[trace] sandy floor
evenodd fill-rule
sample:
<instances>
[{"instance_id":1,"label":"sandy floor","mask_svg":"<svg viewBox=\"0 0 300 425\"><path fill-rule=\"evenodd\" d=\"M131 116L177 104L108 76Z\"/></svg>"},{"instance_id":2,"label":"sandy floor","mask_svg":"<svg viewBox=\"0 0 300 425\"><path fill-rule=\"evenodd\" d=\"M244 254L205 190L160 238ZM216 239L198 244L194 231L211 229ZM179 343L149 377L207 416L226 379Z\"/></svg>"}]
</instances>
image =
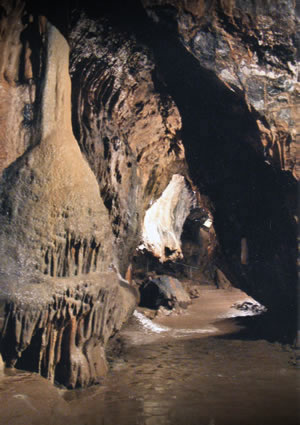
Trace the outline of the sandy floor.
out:
<instances>
[{"instance_id":1,"label":"sandy floor","mask_svg":"<svg viewBox=\"0 0 300 425\"><path fill-rule=\"evenodd\" d=\"M122 332L123 337L128 337L131 342L137 344L141 344L150 343L156 341L177 338L188 338L192 335L195 338L201 338L214 335L223 335L237 332L242 328L233 320L227 320L239 316L244 316L248 313L241 312L231 306L237 303L241 303L245 301L257 302L238 289L233 288L225 290L218 290L210 286L201 286L198 298L192 300L192 304L185 310L180 310L180 314L172 313L169 315L159 315L152 321L143 319L139 313L143 313L143 309L139 309L137 316L138 321L141 326L136 326L134 320L129 323Z\"/></svg>"},{"instance_id":2,"label":"sandy floor","mask_svg":"<svg viewBox=\"0 0 300 425\"><path fill-rule=\"evenodd\" d=\"M298 425L298 395L299 387L298 372L293 364L293 353L289 347L257 338L246 339L239 333L240 327L233 318L224 318L238 311L231 309L233 303L247 299L246 295L237 290L216 290L203 286L200 296L183 314L159 318L149 324L164 330L158 331L145 327L138 317L134 317L120 334L124 344L121 357L113 362L110 372L101 385L84 390L67 391L58 389L37 375L19 371L5 371L0 377L0 425L69 425L278 425Z\"/></svg>"},{"instance_id":3,"label":"sandy floor","mask_svg":"<svg viewBox=\"0 0 300 425\"><path fill-rule=\"evenodd\" d=\"M233 321L226 321L226 325L223 319L242 315L243 313L233 308L232 309L233 304L248 301L255 303L255 300L248 296L243 292L238 289L233 288L229 290L217 290L209 286L201 286L201 290L199 294L199 298L194 299L192 305L180 315L172 315L158 318L153 322L175 329L198 329L215 328L216 330L213 334L222 334L232 332L237 330L237 324Z\"/></svg>"}]
</instances>

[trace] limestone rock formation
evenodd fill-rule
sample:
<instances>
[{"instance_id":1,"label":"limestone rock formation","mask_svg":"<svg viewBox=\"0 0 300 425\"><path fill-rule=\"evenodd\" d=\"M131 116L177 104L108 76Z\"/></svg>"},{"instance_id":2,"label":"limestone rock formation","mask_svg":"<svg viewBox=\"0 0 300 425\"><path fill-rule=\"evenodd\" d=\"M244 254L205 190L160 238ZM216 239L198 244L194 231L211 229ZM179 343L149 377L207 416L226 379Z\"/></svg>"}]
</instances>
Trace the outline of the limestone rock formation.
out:
<instances>
[{"instance_id":1,"label":"limestone rock formation","mask_svg":"<svg viewBox=\"0 0 300 425\"><path fill-rule=\"evenodd\" d=\"M144 247L162 261L171 260L181 256L181 234L184 221L191 208L202 205L201 197L197 188L193 186L190 180L181 137L181 119L177 108L169 94L162 89L159 75L150 48L139 40L137 33L126 27L126 20L119 21L118 17L105 12L96 19L85 13L74 16L70 38L71 50L70 71L72 80L73 120L73 127L81 148L97 178L101 189L101 194L108 209L115 237L114 250L117 256L120 270L124 274L138 245ZM164 191L169 191L170 205L162 209L160 202L164 197ZM152 208L156 208L164 224L158 222L158 216L153 219L157 222L151 224ZM153 227L158 228L159 240L154 241ZM177 185L172 183L176 178L182 182ZM139 18L133 15L134 20Z\"/></svg>"},{"instance_id":2,"label":"limestone rock formation","mask_svg":"<svg viewBox=\"0 0 300 425\"><path fill-rule=\"evenodd\" d=\"M224 34L229 28L215 16L227 14L234 2L204 2L199 0L193 3L195 11L199 9L200 19L196 18L189 9L189 2L145 1L148 17L144 17L143 27L134 27L139 39L151 46L164 89L172 96L179 110L182 121L182 138L192 181L210 200L213 209L214 225L220 245L220 265L231 281L265 305L275 310L296 311L296 259L297 253L296 236L296 191L295 168L283 165L283 161L272 161L264 156L264 137L259 121L264 122L267 129L268 114L262 116L262 109L258 111L247 96L247 91L223 81L216 67L207 65L206 51L203 46L196 52L186 41L187 34L193 31L201 40L212 39L220 31ZM268 48L278 59L275 65L266 59L259 62L259 70L264 69L264 73L274 72L274 79L267 83L272 86L280 73L288 74L291 90L288 95L296 101L294 96L297 92L296 75L296 16L295 5L291 2L279 1L285 22L292 22L291 31L284 34L280 23L277 43L282 47L273 49L272 42ZM264 31L274 32L271 22L276 22L276 11L268 4L257 1L253 7L264 11ZM248 37L242 38L234 32L236 50L226 58L227 67L236 66L233 57L251 49ZM289 125L289 141L297 134L297 122L291 121ZM251 13L246 31L255 30L256 19L251 19ZM242 2L231 12L242 14ZM191 19L183 31L181 24L187 16ZM285 162L291 164L296 162L294 154ZM214 42L210 50L214 59ZM268 54L263 46L261 55ZM257 64L254 52L252 61ZM237 63L238 70L243 66Z\"/></svg>"},{"instance_id":3,"label":"limestone rock formation","mask_svg":"<svg viewBox=\"0 0 300 425\"><path fill-rule=\"evenodd\" d=\"M1 219L0 241L1 263L1 285L0 289L2 333L1 338L1 351L6 365L30 368L71 388L98 382L106 369L104 347L108 339L122 324L134 308L136 301L133 290L126 284L119 285L117 274L108 271L108 267L114 260L112 250L112 235L107 211L100 196L97 180L82 155L72 132L71 121L71 85L68 69L69 48L65 39L55 27L48 23L45 28L46 54L40 99L40 114L36 118L36 131L30 141L30 146L4 170L1 183ZM11 39L9 31L6 38Z\"/></svg>"},{"instance_id":4,"label":"limestone rock formation","mask_svg":"<svg viewBox=\"0 0 300 425\"><path fill-rule=\"evenodd\" d=\"M160 276L149 278L144 282L141 288L141 301L140 305L147 308L153 309L157 309L161 306L165 307L169 309L176 307L186 308L191 302L189 295L187 293L182 286L179 280L170 276L164 275L160 275Z\"/></svg>"},{"instance_id":5,"label":"limestone rock formation","mask_svg":"<svg viewBox=\"0 0 300 425\"><path fill-rule=\"evenodd\" d=\"M5 318L2 329L1 350L6 367L13 366L34 371L51 380L64 385L69 388L80 387L98 383L107 371L107 366L105 354L105 346L109 338L116 333L132 312L136 301L134 294L129 291L128 287L120 285L115 273L111 272L101 273L91 273L85 276L78 276L71 278L62 278L58 280L42 279L37 283L23 283L21 288L7 279L5 283L1 282L1 304L5 306Z\"/></svg>"},{"instance_id":6,"label":"limestone rock formation","mask_svg":"<svg viewBox=\"0 0 300 425\"><path fill-rule=\"evenodd\" d=\"M42 60L42 52L45 47L45 20L42 16L34 18L24 11L26 5L21 1L17 1L14 6L9 0L1 2L1 33L0 86L0 110L1 114L0 123L1 132L0 159L0 173L25 152L30 145L34 136L35 127L32 125L34 120L36 101L40 94L36 82L42 75L43 69Z\"/></svg>"},{"instance_id":7,"label":"limestone rock formation","mask_svg":"<svg viewBox=\"0 0 300 425\"><path fill-rule=\"evenodd\" d=\"M6 264L8 274L20 267L23 274L32 273L37 270L49 276L62 276L77 275L91 271L105 271L112 260L110 229L107 212L99 195L99 188L95 177L82 156L77 143L72 133L70 99L70 79L68 73L68 46L65 40L55 29L49 27L47 32L48 42L48 55L45 74L45 80L41 105L41 120L39 132L40 140L35 140L34 145L5 170L1 187L2 211L0 248L6 263L2 263L2 272Z\"/></svg>"},{"instance_id":8,"label":"limestone rock formation","mask_svg":"<svg viewBox=\"0 0 300 425\"><path fill-rule=\"evenodd\" d=\"M71 388L98 382L106 369L105 344L131 314L137 302L135 290L131 284L131 265L141 246L161 261L170 265L175 260L199 269L198 279L205 276L227 285L228 279L274 312L294 318L296 309L296 179L298 172L295 148L298 135L297 33L298 13L292 0L277 0L272 2L236 0L147 0L127 2L100 2L95 6L88 1L62 2L60 10L27 0L1 0L0 17L0 224L0 351L6 364L34 370Z\"/></svg>"},{"instance_id":9,"label":"limestone rock formation","mask_svg":"<svg viewBox=\"0 0 300 425\"><path fill-rule=\"evenodd\" d=\"M142 237L143 242L139 249L145 248L156 256L162 261L171 260L175 260L182 257L181 238L184 223L189 213L196 201L196 197L188 189L184 180L184 177L177 174L174 174L169 184L162 194L160 198L152 204L145 214Z\"/></svg>"},{"instance_id":10,"label":"limestone rock formation","mask_svg":"<svg viewBox=\"0 0 300 425\"><path fill-rule=\"evenodd\" d=\"M115 238L114 250L118 259L120 271L125 273L140 236L145 210L160 196L174 174L180 172L186 174L184 151L180 136L181 120L177 109L170 96L161 94L156 90L153 72L155 65L148 49L137 42L134 36L129 35L107 18L92 19L82 14L76 21L70 35L71 52L70 67L73 89L73 124L80 147L97 178L103 199L109 213Z\"/></svg>"},{"instance_id":11,"label":"limestone rock formation","mask_svg":"<svg viewBox=\"0 0 300 425\"><path fill-rule=\"evenodd\" d=\"M205 202L203 202L201 207L197 206L191 210L184 223L181 239L182 250L184 261L184 274L190 278L203 283L213 283L219 286L218 271L216 260L216 255L218 248L218 242L213 223L213 216L209 208L205 207Z\"/></svg>"}]
</instances>

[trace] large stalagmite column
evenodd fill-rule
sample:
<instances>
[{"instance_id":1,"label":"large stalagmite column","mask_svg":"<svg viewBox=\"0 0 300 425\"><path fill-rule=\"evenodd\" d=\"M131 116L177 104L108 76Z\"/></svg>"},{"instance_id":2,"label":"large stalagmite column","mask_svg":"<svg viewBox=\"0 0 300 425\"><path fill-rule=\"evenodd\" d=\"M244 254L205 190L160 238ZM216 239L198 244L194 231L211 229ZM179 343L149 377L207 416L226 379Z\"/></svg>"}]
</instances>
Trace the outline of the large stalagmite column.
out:
<instances>
[{"instance_id":1,"label":"large stalagmite column","mask_svg":"<svg viewBox=\"0 0 300 425\"><path fill-rule=\"evenodd\" d=\"M14 366L35 371L52 380L62 383L68 387L85 386L98 382L107 369L104 349L108 338L118 330L131 313L136 303L135 295L131 288L123 282L121 287L117 274L108 268L113 259L111 227L106 209L101 199L96 178L82 155L72 132L71 119L71 85L68 70L69 47L65 39L55 27L47 23L46 33L47 43L44 78L41 85L40 115L36 117L37 130L31 143L32 147L11 164L9 168L3 175L0 188L0 196L2 208L0 218L0 317L0 351L7 366Z\"/></svg>"}]
</instances>

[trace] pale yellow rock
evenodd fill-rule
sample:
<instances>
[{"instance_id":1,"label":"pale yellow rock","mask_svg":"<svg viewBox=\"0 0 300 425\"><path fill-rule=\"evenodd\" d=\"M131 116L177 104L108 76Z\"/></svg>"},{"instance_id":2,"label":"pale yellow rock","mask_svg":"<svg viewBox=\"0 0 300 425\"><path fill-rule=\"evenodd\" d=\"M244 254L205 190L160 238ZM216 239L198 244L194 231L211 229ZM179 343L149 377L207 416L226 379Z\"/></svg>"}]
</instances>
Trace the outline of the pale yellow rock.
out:
<instances>
[{"instance_id":1,"label":"pale yellow rock","mask_svg":"<svg viewBox=\"0 0 300 425\"><path fill-rule=\"evenodd\" d=\"M82 154L72 131L71 116L71 84L68 67L69 61L69 46L60 32L48 23L48 51L40 121L41 131L37 133L35 147L25 154L20 161L13 164L11 176L2 196L9 198L15 212L13 220L4 219L0 224L5 233L3 238L0 234L0 249L16 258L14 252L19 252L18 264L22 269L22 274L38 270L43 273L58 276L88 273L92 266L92 271L105 271L112 260L112 235L107 211L100 196L97 180ZM70 244L72 239L74 245L80 243L81 251L75 255ZM10 274L14 261L7 259ZM102 247L97 249L98 261L94 261L96 247ZM68 264L66 273L65 268L66 260ZM64 259L65 254L68 258Z\"/></svg>"}]
</instances>

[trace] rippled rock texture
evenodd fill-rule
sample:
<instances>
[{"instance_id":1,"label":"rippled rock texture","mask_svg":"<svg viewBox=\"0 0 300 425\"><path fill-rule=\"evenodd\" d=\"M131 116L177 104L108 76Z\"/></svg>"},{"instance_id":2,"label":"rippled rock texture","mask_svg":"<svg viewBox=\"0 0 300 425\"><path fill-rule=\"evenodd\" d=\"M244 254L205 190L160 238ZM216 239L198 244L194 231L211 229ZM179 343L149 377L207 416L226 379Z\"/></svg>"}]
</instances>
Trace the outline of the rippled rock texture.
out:
<instances>
[{"instance_id":1,"label":"rippled rock texture","mask_svg":"<svg viewBox=\"0 0 300 425\"><path fill-rule=\"evenodd\" d=\"M2 282L2 291L5 290L5 296L1 295L1 303L5 304L5 318L2 331L1 348L3 359L7 367L15 367L30 370L38 373L54 382L62 384L69 388L82 387L97 383L107 373L107 364L105 354L105 346L109 338L117 332L132 312L136 301L134 293L130 293L128 287L120 285L115 273L111 272L104 273L92 273L85 276L79 276L52 281L48 279L40 279L39 284L29 284L25 281L21 287L10 281Z\"/></svg>"},{"instance_id":2,"label":"rippled rock texture","mask_svg":"<svg viewBox=\"0 0 300 425\"><path fill-rule=\"evenodd\" d=\"M109 213L115 238L114 249L118 258L121 272L125 273L139 239L145 212L162 193L175 173L180 173L182 180L187 173L183 146L180 135L181 119L177 108L170 96L157 90L153 76L155 64L148 48L137 41L135 36L126 32L115 23L113 18L101 17L97 20L81 15L70 34L71 52L70 67L73 89L73 124L79 144L99 183L102 197ZM168 242L163 240L162 244L168 246Z\"/></svg>"},{"instance_id":3,"label":"rippled rock texture","mask_svg":"<svg viewBox=\"0 0 300 425\"><path fill-rule=\"evenodd\" d=\"M1 0L0 116L0 300L1 352L6 364L31 369L70 387L85 386L98 381L106 370L105 347L107 341L130 315L137 302L134 288L130 285L133 260L146 252L162 264L175 262L196 269L200 280L204 276L217 283L230 281L276 313L294 315L296 308L296 178L298 173L295 149L298 133L297 33L297 11L292 0L262 1L147 0L128 2L102 2L97 6L88 1L62 2L58 11L55 5L35 5L31 2Z\"/></svg>"}]
</instances>

